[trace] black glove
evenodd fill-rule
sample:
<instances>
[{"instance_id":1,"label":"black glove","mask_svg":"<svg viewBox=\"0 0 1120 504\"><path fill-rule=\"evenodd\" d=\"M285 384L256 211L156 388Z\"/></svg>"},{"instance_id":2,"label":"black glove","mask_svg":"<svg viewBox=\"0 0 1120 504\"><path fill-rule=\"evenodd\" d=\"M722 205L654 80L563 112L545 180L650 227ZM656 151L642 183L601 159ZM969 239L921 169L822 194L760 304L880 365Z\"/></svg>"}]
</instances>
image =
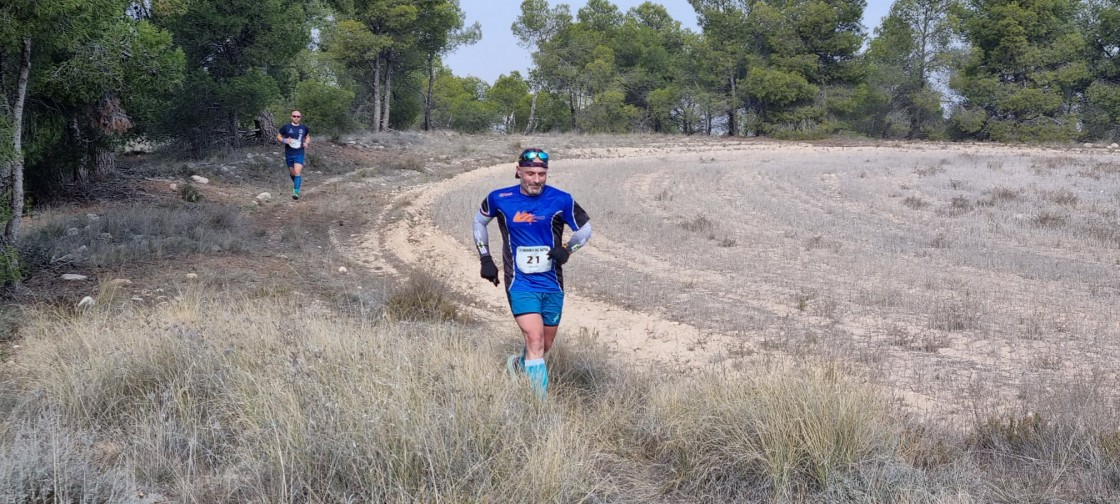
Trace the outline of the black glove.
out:
<instances>
[{"instance_id":1,"label":"black glove","mask_svg":"<svg viewBox=\"0 0 1120 504\"><path fill-rule=\"evenodd\" d=\"M553 261L554 265L560 266L564 264L568 261L570 254L566 247L560 246L562 247L555 247L550 250L547 256Z\"/></svg>"},{"instance_id":2,"label":"black glove","mask_svg":"<svg viewBox=\"0 0 1120 504\"><path fill-rule=\"evenodd\" d=\"M485 255L481 257L481 277L491 282L496 286L499 284L498 274L498 270L491 256Z\"/></svg>"}]
</instances>

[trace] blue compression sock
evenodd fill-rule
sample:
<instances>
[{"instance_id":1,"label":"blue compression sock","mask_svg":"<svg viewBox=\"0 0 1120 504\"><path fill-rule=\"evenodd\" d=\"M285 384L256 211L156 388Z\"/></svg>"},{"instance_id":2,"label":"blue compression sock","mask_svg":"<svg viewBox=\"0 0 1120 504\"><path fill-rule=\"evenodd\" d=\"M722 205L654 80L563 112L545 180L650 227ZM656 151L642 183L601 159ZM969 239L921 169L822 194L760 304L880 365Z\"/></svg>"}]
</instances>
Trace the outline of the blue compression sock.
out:
<instances>
[{"instance_id":1,"label":"blue compression sock","mask_svg":"<svg viewBox=\"0 0 1120 504\"><path fill-rule=\"evenodd\" d=\"M544 358L539 358L535 359L527 359L524 363L525 374L529 378L530 384L534 390L541 399L545 398L548 384L547 367Z\"/></svg>"},{"instance_id":2,"label":"blue compression sock","mask_svg":"<svg viewBox=\"0 0 1120 504\"><path fill-rule=\"evenodd\" d=\"M300 190L302 180L302 176L294 176L293 178L295 192L299 192Z\"/></svg>"}]
</instances>

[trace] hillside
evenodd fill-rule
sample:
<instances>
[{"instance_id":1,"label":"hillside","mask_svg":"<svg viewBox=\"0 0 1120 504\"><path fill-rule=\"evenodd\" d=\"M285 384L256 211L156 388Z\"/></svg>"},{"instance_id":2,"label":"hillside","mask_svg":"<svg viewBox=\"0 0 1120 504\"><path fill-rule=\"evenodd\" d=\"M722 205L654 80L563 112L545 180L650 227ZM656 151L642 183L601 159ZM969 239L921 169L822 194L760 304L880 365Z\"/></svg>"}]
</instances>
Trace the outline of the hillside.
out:
<instances>
[{"instance_id":1,"label":"hillside","mask_svg":"<svg viewBox=\"0 0 1120 504\"><path fill-rule=\"evenodd\" d=\"M519 137L392 133L315 144L299 202L288 199L289 183L275 148L258 147L195 162L159 153L133 155L97 200L35 208L24 226L35 273L9 304L11 336L4 341L2 446L0 497L32 502L85 497L108 502L382 501L793 502L1105 502L1120 496L1116 380L1120 246L1120 155L1106 148L840 142L801 143L658 136ZM569 288L558 347L550 358L554 387L543 405L504 375L504 356L521 345L501 291L482 281L470 242L469 216L487 190L512 183L513 157L528 145L546 147L555 157L549 182L571 191L591 215L595 235L566 268Z\"/></svg>"}]
</instances>

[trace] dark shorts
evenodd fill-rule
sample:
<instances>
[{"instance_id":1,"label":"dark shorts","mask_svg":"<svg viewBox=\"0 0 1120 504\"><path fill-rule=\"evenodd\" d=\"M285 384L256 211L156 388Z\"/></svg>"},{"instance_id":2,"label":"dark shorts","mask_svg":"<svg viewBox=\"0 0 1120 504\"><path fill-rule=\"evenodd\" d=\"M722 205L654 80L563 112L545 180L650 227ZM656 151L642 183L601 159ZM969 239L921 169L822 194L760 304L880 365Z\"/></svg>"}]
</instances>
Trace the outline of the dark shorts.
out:
<instances>
[{"instance_id":1,"label":"dark shorts","mask_svg":"<svg viewBox=\"0 0 1120 504\"><path fill-rule=\"evenodd\" d=\"M537 313L541 315L545 326L555 327L559 325L563 306L564 292L533 292L509 291L507 296L514 317L531 313Z\"/></svg>"},{"instance_id":2,"label":"dark shorts","mask_svg":"<svg viewBox=\"0 0 1120 504\"><path fill-rule=\"evenodd\" d=\"M288 154L285 155L285 161L288 167L291 167L295 164L304 164L304 153L300 153Z\"/></svg>"}]
</instances>

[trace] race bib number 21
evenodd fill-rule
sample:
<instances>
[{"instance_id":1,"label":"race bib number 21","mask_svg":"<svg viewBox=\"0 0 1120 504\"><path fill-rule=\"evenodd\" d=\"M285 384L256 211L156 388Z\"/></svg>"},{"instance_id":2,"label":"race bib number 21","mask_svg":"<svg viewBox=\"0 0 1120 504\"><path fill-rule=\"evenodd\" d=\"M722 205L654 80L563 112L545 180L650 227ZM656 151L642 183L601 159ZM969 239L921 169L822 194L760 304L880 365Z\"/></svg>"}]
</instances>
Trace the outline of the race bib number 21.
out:
<instances>
[{"instance_id":1,"label":"race bib number 21","mask_svg":"<svg viewBox=\"0 0 1120 504\"><path fill-rule=\"evenodd\" d=\"M524 273L540 273L552 270L552 260L547 256L551 247L543 246L536 246L534 247L518 247L516 250L516 265L518 270Z\"/></svg>"}]
</instances>

